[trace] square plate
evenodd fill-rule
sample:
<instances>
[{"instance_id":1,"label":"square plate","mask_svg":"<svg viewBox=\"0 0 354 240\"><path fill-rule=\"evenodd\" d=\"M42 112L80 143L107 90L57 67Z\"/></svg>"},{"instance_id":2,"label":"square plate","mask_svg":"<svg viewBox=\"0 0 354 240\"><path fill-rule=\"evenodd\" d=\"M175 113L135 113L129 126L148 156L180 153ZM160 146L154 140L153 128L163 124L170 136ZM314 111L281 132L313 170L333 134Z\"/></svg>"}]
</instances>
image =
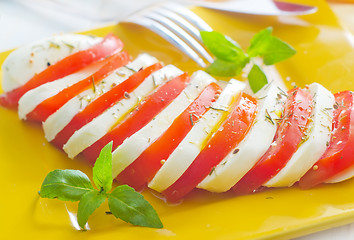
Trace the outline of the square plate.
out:
<instances>
[{"instance_id":1,"label":"square plate","mask_svg":"<svg viewBox=\"0 0 354 240\"><path fill-rule=\"evenodd\" d=\"M91 176L91 168L81 159L70 160L64 153L46 142L40 126L19 120L15 111L0 108L0 145L2 196L0 201L1 215L0 226L2 239L75 239L83 237L90 239L122 239L126 237L130 239L263 239L290 238L351 222L354 218L354 179L342 183L322 186L309 190L301 190L296 187L280 189L273 189L246 196L236 197L230 193L220 194L213 194L202 191L195 191L186 198L183 203L176 205L167 204L148 190L143 193L158 212L164 224L165 229L152 229L132 226L104 213L109 209L106 202L89 219L90 232L77 231L75 221L76 203L66 203L54 200L40 199L37 192L47 173L55 169L78 169ZM204 19L217 31L227 34L246 48L251 37L258 31L268 26L273 26L275 35L286 41L296 48L298 52L295 56L276 66L289 88L293 82L299 86L318 81L333 92L350 89L354 90L354 51L347 34L339 24L336 17L324 1L315 1L319 9L316 14L299 17L264 17L225 13L198 8L192 9ZM112 32L121 38L126 44L126 48L134 57L141 52L147 52L167 63L172 63L185 71L191 73L198 69L197 65L159 37L145 29L136 26L119 24L90 31L86 33L102 36ZM0 53L0 65L9 53Z\"/></svg>"}]
</instances>

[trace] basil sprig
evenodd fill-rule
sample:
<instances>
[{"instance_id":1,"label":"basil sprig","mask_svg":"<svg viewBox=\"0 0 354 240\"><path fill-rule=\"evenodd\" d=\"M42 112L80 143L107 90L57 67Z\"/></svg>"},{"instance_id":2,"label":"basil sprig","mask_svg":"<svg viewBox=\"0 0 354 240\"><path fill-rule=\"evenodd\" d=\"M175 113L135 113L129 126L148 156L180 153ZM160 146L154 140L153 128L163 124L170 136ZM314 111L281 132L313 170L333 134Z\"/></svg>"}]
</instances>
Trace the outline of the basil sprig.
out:
<instances>
[{"instance_id":1,"label":"basil sprig","mask_svg":"<svg viewBox=\"0 0 354 240\"><path fill-rule=\"evenodd\" d=\"M66 201L79 201L77 216L79 226L84 229L90 215L108 198L108 203L110 211L114 216L134 225L156 228L162 228L163 226L156 212L150 204L145 200L143 196L132 188L126 185L117 186L113 191L109 192L112 188L112 141L103 148L93 168L93 180L97 188L94 188L89 178L83 172L76 170L55 170L49 173L42 184L40 192L40 197L44 198L55 199Z\"/></svg>"},{"instance_id":2,"label":"basil sprig","mask_svg":"<svg viewBox=\"0 0 354 240\"><path fill-rule=\"evenodd\" d=\"M287 43L272 35L272 28L269 27L254 35L246 52L242 50L238 43L220 33L213 31L209 32L205 31L201 31L201 37L205 45L216 58L212 64L207 67L206 71L212 75L226 77L232 77L240 74L246 65L251 62L253 58L258 57L263 58L263 63L266 65L271 65L284 60L290 57L296 53L296 50ZM255 93L268 83L267 78L260 66L253 64L252 68L248 75L248 79L251 89Z\"/></svg>"}]
</instances>

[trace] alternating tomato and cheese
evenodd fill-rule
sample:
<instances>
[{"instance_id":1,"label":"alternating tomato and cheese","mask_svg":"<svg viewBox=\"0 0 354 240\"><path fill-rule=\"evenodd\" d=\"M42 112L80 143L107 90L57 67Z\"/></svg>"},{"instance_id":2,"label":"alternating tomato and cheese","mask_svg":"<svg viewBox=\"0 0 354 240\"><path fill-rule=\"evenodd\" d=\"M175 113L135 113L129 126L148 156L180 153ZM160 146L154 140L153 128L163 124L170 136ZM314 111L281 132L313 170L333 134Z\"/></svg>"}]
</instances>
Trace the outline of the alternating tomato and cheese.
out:
<instances>
[{"instance_id":1,"label":"alternating tomato and cheese","mask_svg":"<svg viewBox=\"0 0 354 240\"><path fill-rule=\"evenodd\" d=\"M147 54L142 54L132 61L128 53L122 50L124 44L112 34L104 38L70 34L52 37L20 48L11 53L2 66L2 84L4 92L0 97L0 104L5 107L17 109L20 119L42 122L47 141L64 150L71 159L80 154L87 158L90 163L94 162L103 146L113 141L113 175L116 179L137 189L148 187L162 193L170 202L178 201L195 188L199 188L214 192L233 191L237 194L246 194L256 191L262 187L288 187L298 182L300 187L307 188L323 183L339 182L354 176L354 160L353 156L354 132L354 95L349 91L333 94L317 83L301 88L285 91L274 83L268 84L255 95L244 93L245 84L233 79L222 88L214 78L200 70L190 76L172 65L165 66L155 58Z\"/></svg>"}]
</instances>

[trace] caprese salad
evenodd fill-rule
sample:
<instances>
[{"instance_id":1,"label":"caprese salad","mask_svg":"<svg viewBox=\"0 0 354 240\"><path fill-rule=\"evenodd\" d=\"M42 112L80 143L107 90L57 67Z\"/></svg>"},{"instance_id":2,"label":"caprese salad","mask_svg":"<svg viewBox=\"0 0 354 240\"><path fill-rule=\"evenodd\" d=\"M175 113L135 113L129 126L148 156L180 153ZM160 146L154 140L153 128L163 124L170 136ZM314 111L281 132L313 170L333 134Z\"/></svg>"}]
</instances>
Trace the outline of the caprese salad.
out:
<instances>
[{"instance_id":1,"label":"caprese salad","mask_svg":"<svg viewBox=\"0 0 354 240\"><path fill-rule=\"evenodd\" d=\"M304 88L296 88L286 91L274 83L269 83L255 94L246 94L244 82L232 80L223 88L213 77L200 70L190 76L172 65L165 66L154 57L143 53L133 60L123 48L123 44L115 35L109 35L104 38L72 34L51 37L22 47L12 52L2 66L2 84L4 93L0 97L0 104L4 107L17 109L19 117L24 120L36 121L42 123L46 139L57 147L63 149L71 159L81 153L90 163L94 162L103 146L113 140L113 175L116 179L137 189L148 187L162 193L171 202L179 201L196 187L214 192L233 191L237 194L246 194L256 191L262 187L288 187L298 182L300 187L309 188L319 184L343 181L354 176L354 119L353 93L349 91L333 94L316 82Z\"/></svg>"}]
</instances>

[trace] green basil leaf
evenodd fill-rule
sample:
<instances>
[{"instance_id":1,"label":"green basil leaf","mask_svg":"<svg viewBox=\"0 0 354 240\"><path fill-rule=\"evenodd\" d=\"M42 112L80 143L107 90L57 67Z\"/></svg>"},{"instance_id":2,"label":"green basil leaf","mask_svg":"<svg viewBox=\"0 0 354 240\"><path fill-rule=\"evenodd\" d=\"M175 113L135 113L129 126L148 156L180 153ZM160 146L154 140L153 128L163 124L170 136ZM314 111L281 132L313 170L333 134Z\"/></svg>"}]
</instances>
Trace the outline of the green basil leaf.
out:
<instances>
[{"instance_id":1,"label":"green basil leaf","mask_svg":"<svg viewBox=\"0 0 354 240\"><path fill-rule=\"evenodd\" d=\"M251 71L249 72L248 77L249 84L251 88L254 93L258 92L264 86L268 83L266 75L264 73L260 67L256 64L255 63L252 67Z\"/></svg>"},{"instance_id":2,"label":"green basil leaf","mask_svg":"<svg viewBox=\"0 0 354 240\"><path fill-rule=\"evenodd\" d=\"M207 48L214 54L216 58L226 61L237 61L237 60L246 58L246 57L243 51L236 42L226 37L222 34L218 32L213 31L209 32L205 31L201 31L200 33L203 41Z\"/></svg>"},{"instance_id":3,"label":"green basil leaf","mask_svg":"<svg viewBox=\"0 0 354 240\"><path fill-rule=\"evenodd\" d=\"M264 63L264 64L269 65L271 65L284 60L292 56L296 53L296 51L293 47L279 39L275 37L272 37L266 52L263 57Z\"/></svg>"},{"instance_id":4,"label":"green basil leaf","mask_svg":"<svg viewBox=\"0 0 354 240\"><path fill-rule=\"evenodd\" d=\"M250 46L248 47L247 52L250 57L263 56L267 51L268 45L272 36L272 27L269 27L263 30L254 35L250 42Z\"/></svg>"},{"instance_id":5,"label":"green basil leaf","mask_svg":"<svg viewBox=\"0 0 354 240\"><path fill-rule=\"evenodd\" d=\"M92 190L92 191L85 193L80 200L78 207L77 217L79 225L82 229L85 229L85 225L87 222L90 215L105 201L107 197L105 193L102 193L96 190Z\"/></svg>"},{"instance_id":6,"label":"green basil leaf","mask_svg":"<svg viewBox=\"0 0 354 240\"><path fill-rule=\"evenodd\" d=\"M86 193L94 189L89 179L85 174L78 170L54 170L47 175L42 184L40 192L40 196L43 198L48 198L52 199L56 198L60 200L67 201L78 201Z\"/></svg>"},{"instance_id":7,"label":"green basil leaf","mask_svg":"<svg viewBox=\"0 0 354 240\"><path fill-rule=\"evenodd\" d=\"M140 193L138 193L132 188L126 185L121 185L116 188L109 194L108 198L108 202L110 210L114 216L132 224L142 226L156 228L162 228L163 226L156 212L153 208L144 198Z\"/></svg>"},{"instance_id":8,"label":"green basil leaf","mask_svg":"<svg viewBox=\"0 0 354 240\"><path fill-rule=\"evenodd\" d=\"M271 65L278 62L282 61L292 56L296 53L295 49L285 42L274 36L272 36L272 28L270 27L263 30L258 33L252 38L251 43L247 51L248 55L251 57L262 56L265 64L267 65Z\"/></svg>"},{"instance_id":9,"label":"green basil leaf","mask_svg":"<svg viewBox=\"0 0 354 240\"><path fill-rule=\"evenodd\" d=\"M98 158L97 159L93 168L93 180L96 186L105 192L111 191L113 179L112 174L112 142L110 142L104 147L102 149Z\"/></svg>"},{"instance_id":10,"label":"green basil leaf","mask_svg":"<svg viewBox=\"0 0 354 240\"><path fill-rule=\"evenodd\" d=\"M217 76L226 77L232 77L240 74L242 70L247 63L248 61L247 59L247 62L230 62L219 59L216 59L212 64L207 67L206 71L210 74Z\"/></svg>"}]
</instances>

